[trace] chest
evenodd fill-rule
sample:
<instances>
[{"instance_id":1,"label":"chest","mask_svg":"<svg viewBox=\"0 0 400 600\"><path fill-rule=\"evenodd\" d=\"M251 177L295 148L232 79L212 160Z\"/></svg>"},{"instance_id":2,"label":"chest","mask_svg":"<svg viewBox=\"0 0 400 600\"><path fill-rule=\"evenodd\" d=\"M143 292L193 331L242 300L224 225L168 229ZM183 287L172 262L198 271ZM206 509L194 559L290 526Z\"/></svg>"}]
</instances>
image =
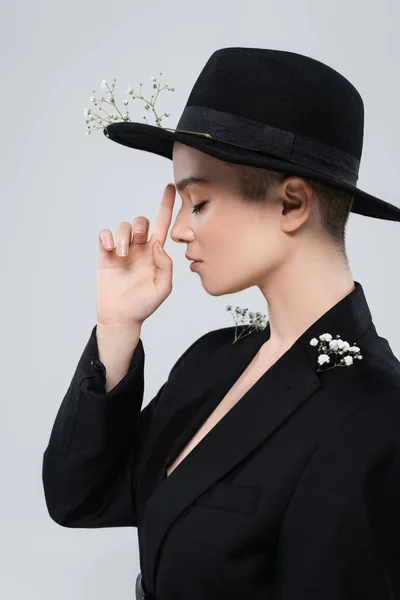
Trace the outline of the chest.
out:
<instances>
[{"instance_id":1,"label":"chest","mask_svg":"<svg viewBox=\"0 0 400 600\"><path fill-rule=\"evenodd\" d=\"M234 384L225 395L214 410L200 427L176 458L169 464L167 471L167 477L209 432L227 413L236 403L240 401L249 390L277 360L280 355L270 353L267 355L259 351Z\"/></svg>"}]
</instances>

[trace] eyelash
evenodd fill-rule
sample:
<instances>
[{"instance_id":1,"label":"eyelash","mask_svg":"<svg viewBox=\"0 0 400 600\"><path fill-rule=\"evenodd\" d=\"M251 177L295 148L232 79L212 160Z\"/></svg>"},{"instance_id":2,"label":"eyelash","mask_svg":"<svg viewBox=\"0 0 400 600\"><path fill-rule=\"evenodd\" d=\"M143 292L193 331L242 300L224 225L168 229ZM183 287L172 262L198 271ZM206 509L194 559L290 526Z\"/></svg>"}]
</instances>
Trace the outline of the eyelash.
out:
<instances>
[{"instance_id":1,"label":"eyelash","mask_svg":"<svg viewBox=\"0 0 400 600\"><path fill-rule=\"evenodd\" d=\"M208 201L203 201L203 202L196 205L193 208L192 215L193 213L197 214L201 211L203 207L207 202Z\"/></svg>"}]
</instances>

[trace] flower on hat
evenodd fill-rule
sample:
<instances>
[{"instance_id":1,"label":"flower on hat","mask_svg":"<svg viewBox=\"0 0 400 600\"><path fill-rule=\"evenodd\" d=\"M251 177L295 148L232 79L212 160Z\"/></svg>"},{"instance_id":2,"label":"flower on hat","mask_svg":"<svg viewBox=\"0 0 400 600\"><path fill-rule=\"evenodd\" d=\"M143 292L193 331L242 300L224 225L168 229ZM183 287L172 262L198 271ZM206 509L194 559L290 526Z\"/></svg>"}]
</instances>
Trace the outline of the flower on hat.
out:
<instances>
[{"instance_id":1,"label":"flower on hat","mask_svg":"<svg viewBox=\"0 0 400 600\"><path fill-rule=\"evenodd\" d=\"M111 88L106 80L102 80L101 87L105 93L101 96L101 100L92 95L90 100L96 108L100 101L110 105L117 111L108 113L101 105L97 110L104 112L105 116L97 113L93 108L85 108L84 113L85 121L87 125L86 135L90 135L93 129L104 129L108 138L107 124L111 124L119 121L126 122L131 121L128 108L129 100L123 100L125 108L121 110L117 107L115 102L114 91L116 79L114 77ZM175 91L174 87L169 87L165 85L161 89L160 84L162 72L160 75L160 81L155 77L151 77L152 87L158 91L151 96L150 100L146 99L142 94L142 83L140 83L140 91L138 95L130 86L126 91L133 101L137 98L145 102L145 110L152 110L155 116L156 126L171 131L201 135L209 138L213 137L208 133L174 129L162 127L161 122L164 117L169 117L170 113L164 113L159 116L155 109L155 103L160 92L166 89L169 91ZM146 116L142 117L148 125ZM94 89L93 94L98 93Z\"/></svg>"},{"instance_id":2,"label":"flower on hat","mask_svg":"<svg viewBox=\"0 0 400 600\"><path fill-rule=\"evenodd\" d=\"M363 357L360 353L360 348L354 343L353 347L346 341L340 339L340 335L337 335L335 340L330 333L324 333L315 338L315 337L310 340L310 345L314 346L318 345L318 349L321 353L318 357L318 364L321 366L317 369L317 372L328 370L332 368L351 366L355 359L362 359ZM338 356L342 356L338 362L327 368L323 369L320 367L331 362L330 355L332 354Z\"/></svg>"},{"instance_id":3,"label":"flower on hat","mask_svg":"<svg viewBox=\"0 0 400 600\"><path fill-rule=\"evenodd\" d=\"M231 312L235 322L235 337L233 343L244 337L251 334L255 330L262 330L266 328L266 322L265 324L266 315L262 315L261 313L257 312L248 311L248 308L243 309L238 306L236 306L234 311L232 306L228 305L226 308L227 311ZM243 322L239 324L236 318L239 316L242 320L247 316L249 317L250 321L250 331L244 335L242 335L245 330L245 328L239 336L237 336L237 325L243 325Z\"/></svg>"}]
</instances>

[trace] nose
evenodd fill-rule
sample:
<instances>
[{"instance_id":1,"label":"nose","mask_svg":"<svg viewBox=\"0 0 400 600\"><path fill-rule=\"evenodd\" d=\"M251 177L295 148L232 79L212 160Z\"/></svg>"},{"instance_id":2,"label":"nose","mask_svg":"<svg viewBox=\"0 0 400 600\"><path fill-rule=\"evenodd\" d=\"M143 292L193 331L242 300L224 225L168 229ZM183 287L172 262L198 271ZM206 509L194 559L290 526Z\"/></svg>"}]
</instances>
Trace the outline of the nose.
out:
<instances>
[{"instance_id":1,"label":"nose","mask_svg":"<svg viewBox=\"0 0 400 600\"><path fill-rule=\"evenodd\" d=\"M185 243L187 244L193 241L194 237L192 229L185 225L183 221L179 219L179 212L174 223L170 230L170 236L173 241L177 243Z\"/></svg>"}]
</instances>

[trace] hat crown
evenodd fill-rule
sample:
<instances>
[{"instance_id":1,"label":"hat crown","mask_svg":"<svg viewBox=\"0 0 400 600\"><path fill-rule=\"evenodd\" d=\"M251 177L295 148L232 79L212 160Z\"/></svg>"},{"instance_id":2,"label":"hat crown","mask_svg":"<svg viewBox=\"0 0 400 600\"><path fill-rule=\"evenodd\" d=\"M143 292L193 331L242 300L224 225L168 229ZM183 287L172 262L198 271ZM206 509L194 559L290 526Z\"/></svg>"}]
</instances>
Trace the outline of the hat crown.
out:
<instances>
[{"instance_id":1,"label":"hat crown","mask_svg":"<svg viewBox=\"0 0 400 600\"><path fill-rule=\"evenodd\" d=\"M364 133L364 104L360 94L351 82L331 67L313 58L289 51L253 48L232 47L217 50L210 57L198 77L187 100L187 106L205 107L249 119L319 141L361 159Z\"/></svg>"}]
</instances>

